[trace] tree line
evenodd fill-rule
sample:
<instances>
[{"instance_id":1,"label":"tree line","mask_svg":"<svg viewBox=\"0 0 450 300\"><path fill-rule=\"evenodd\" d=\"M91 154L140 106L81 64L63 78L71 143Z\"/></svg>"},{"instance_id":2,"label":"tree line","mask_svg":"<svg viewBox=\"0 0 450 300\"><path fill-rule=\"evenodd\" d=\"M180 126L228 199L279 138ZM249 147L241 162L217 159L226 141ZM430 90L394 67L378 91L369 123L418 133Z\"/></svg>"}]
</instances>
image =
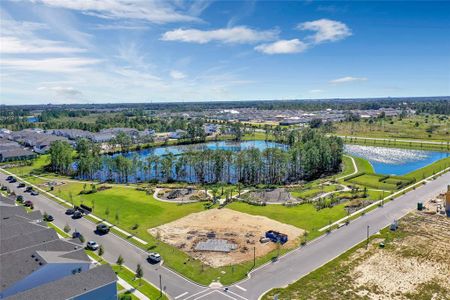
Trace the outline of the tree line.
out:
<instances>
[{"instance_id":1,"label":"tree line","mask_svg":"<svg viewBox=\"0 0 450 300\"><path fill-rule=\"evenodd\" d=\"M280 144L263 149L251 148L238 151L216 149L218 150L206 149L188 151L179 155L168 152L164 155L150 154L144 159L135 154L131 155L117 154L113 156L100 156L95 144L85 141L77 145L78 158L73 169L67 167L73 164L67 162L67 157L58 153L66 148L60 146L65 142L55 142L50 153L52 162L61 162L61 166L57 163L51 164L54 171L77 176L84 179L96 179L120 182L153 180L162 182L183 181L202 183L241 183L249 185L264 184L283 184L305 180L313 180L327 174L331 174L339 171L342 162L343 144L341 139L333 136L329 137L320 131L311 129L296 131L295 136L291 136L289 145ZM66 159L59 159L62 155Z\"/></svg>"}]
</instances>

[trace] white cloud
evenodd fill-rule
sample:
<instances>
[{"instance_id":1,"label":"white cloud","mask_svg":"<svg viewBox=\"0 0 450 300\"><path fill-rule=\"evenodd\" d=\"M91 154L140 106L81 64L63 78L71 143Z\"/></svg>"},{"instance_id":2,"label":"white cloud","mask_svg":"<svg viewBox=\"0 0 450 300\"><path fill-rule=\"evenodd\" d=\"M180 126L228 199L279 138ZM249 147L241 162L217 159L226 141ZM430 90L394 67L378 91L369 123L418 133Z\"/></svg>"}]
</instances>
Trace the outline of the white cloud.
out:
<instances>
[{"instance_id":1,"label":"white cloud","mask_svg":"<svg viewBox=\"0 0 450 300\"><path fill-rule=\"evenodd\" d=\"M313 89L308 91L310 92L308 93L313 94L318 94L323 92L323 90L319 89Z\"/></svg>"},{"instance_id":2,"label":"white cloud","mask_svg":"<svg viewBox=\"0 0 450 300\"><path fill-rule=\"evenodd\" d=\"M197 16L207 7L208 3L203 1L201 6L196 0L192 3L188 2L184 5L180 5L179 1L174 3L169 1L151 1L115 0L101 0L79 1L55 0L29 0L35 3L41 3L51 7L56 7L80 11L86 14L107 19L130 19L143 20L148 22L160 24L174 22L184 22L201 21Z\"/></svg>"},{"instance_id":3,"label":"white cloud","mask_svg":"<svg viewBox=\"0 0 450 300\"><path fill-rule=\"evenodd\" d=\"M293 39L289 40L280 40L272 43L264 44L259 45L255 47L255 50L267 54L284 54L297 53L302 52L307 49L307 45L298 39Z\"/></svg>"},{"instance_id":4,"label":"white cloud","mask_svg":"<svg viewBox=\"0 0 450 300\"><path fill-rule=\"evenodd\" d=\"M63 58L57 58L35 59L4 59L0 60L0 64L2 68L15 70L30 71L46 72L65 73L77 72L85 69L86 67L97 64L101 62L100 60L96 59L77 57L65 57Z\"/></svg>"},{"instance_id":5,"label":"white cloud","mask_svg":"<svg viewBox=\"0 0 450 300\"><path fill-rule=\"evenodd\" d=\"M258 31L244 26L237 26L235 27L218 29L214 30L183 29L181 28L166 32L162 35L161 40L168 41L178 41L203 44L214 41L226 43L253 43L272 40L277 38L279 32L275 30Z\"/></svg>"},{"instance_id":6,"label":"white cloud","mask_svg":"<svg viewBox=\"0 0 450 300\"><path fill-rule=\"evenodd\" d=\"M186 75L183 73L177 70L172 70L171 72L170 70L170 75L173 79L178 80L180 80L186 78Z\"/></svg>"},{"instance_id":7,"label":"white cloud","mask_svg":"<svg viewBox=\"0 0 450 300\"><path fill-rule=\"evenodd\" d=\"M304 30L315 31L315 33L307 38L313 42L311 43L317 44L325 42L329 42L336 41L340 40L352 35L350 28L345 24L341 22L327 19L320 19L318 20L301 23L297 25L297 29Z\"/></svg>"},{"instance_id":8,"label":"white cloud","mask_svg":"<svg viewBox=\"0 0 450 300\"><path fill-rule=\"evenodd\" d=\"M42 86L37 88L37 90L41 91L45 91L49 90L54 92L59 95L66 96L77 96L82 95L82 92L72 87L58 86L49 87L45 86Z\"/></svg>"},{"instance_id":9,"label":"white cloud","mask_svg":"<svg viewBox=\"0 0 450 300\"><path fill-rule=\"evenodd\" d=\"M354 82L359 81L365 81L368 79L365 77L359 77L345 76L347 77L343 77L335 79L330 81L330 83L334 84L338 84Z\"/></svg>"},{"instance_id":10,"label":"white cloud","mask_svg":"<svg viewBox=\"0 0 450 300\"><path fill-rule=\"evenodd\" d=\"M0 39L0 53L17 54L21 53L25 54L30 53L67 53L84 52L84 49L64 46L62 42L55 41L35 38L30 40L12 36L2 36Z\"/></svg>"}]
</instances>

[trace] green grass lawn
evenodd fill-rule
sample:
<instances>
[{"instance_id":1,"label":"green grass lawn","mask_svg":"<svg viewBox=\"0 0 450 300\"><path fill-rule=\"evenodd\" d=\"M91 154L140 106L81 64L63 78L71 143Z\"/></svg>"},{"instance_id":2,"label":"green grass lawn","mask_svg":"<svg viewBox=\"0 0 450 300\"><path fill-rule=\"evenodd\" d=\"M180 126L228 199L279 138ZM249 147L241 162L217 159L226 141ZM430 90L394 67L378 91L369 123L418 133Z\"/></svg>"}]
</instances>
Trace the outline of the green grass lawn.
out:
<instances>
[{"instance_id":1,"label":"green grass lawn","mask_svg":"<svg viewBox=\"0 0 450 300\"><path fill-rule=\"evenodd\" d=\"M401 119L396 117L392 118L392 120L385 120L379 119L372 123L369 123L368 120L362 120L358 122L348 122L336 123L336 133L340 135L372 137L380 138L417 139L443 141L447 142L449 139L450 123L447 116L431 115L429 116L413 116Z\"/></svg>"},{"instance_id":2,"label":"green grass lawn","mask_svg":"<svg viewBox=\"0 0 450 300\"><path fill-rule=\"evenodd\" d=\"M376 189L387 190L397 190L400 186L396 184L406 184L411 181L407 178L395 177L389 177L388 179L381 181L379 180L385 177L384 175L374 174L363 174L363 175L350 179L346 182L354 183L363 186Z\"/></svg>"},{"instance_id":3,"label":"green grass lawn","mask_svg":"<svg viewBox=\"0 0 450 300\"><path fill-rule=\"evenodd\" d=\"M203 211L203 203L195 203L179 205L155 200L152 195L148 195L143 191L139 191L134 188L115 185L109 189L104 190L91 194L80 194L83 190L85 184L70 182L54 188L53 194L77 205L84 204L94 208L93 213L99 217L109 219L113 224L117 224L122 228L131 232L134 225L140 224L135 233L140 236L144 236L148 235L146 229L170 222L195 212ZM88 184L86 190L92 189ZM116 214L118 214L118 222L116 219Z\"/></svg>"},{"instance_id":4,"label":"green grass lawn","mask_svg":"<svg viewBox=\"0 0 450 300\"><path fill-rule=\"evenodd\" d=\"M155 287L144 280L140 280L135 278L135 273L131 271L127 268L118 266L119 265L112 265L113 269L119 277L123 279L150 299L168 299L164 294L160 298L160 290Z\"/></svg>"},{"instance_id":5,"label":"green grass lawn","mask_svg":"<svg viewBox=\"0 0 450 300\"><path fill-rule=\"evenodd\" d=\"M353 156L354 159L358 169L358 172L373 173L374 173L374 169L370 162L368 160L358 157Z\"/></svg>"},{"instance_id":6,"label":"green grass lawn","mask_svg":"<svg viewBox=\"0 0 450 300\"><path fill-rule=\"evenodd\" d=\"M304 204L292 207L286 207L282 205L256 206L240 202L234 202L227 206L227 208L254 215L259 215L267 217L277 221L295 226L308 231L309 233L309 238L314 238L321 234L317 230L329 224L329 222L333 222L346 216L347 214L343 204L340 204L334 207L322 209L317 211L313 204Z\"/></svg>"}]
</instances>

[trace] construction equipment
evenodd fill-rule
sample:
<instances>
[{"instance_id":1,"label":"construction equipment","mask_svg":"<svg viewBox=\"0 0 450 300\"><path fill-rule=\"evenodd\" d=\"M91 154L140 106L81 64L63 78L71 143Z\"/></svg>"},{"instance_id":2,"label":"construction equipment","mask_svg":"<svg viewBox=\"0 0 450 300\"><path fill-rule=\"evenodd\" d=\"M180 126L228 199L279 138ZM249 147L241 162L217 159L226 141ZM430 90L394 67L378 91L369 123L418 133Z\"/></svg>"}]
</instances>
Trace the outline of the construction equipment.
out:
<instances>
[{"instance_id":1,"label":"construction equipment","mask_svg":"<svg viewBox=\"0 0 450 300\"><path fill-rule=\"evenodd\" d=\"M270 239L272 242L277 243L284 244L288 241L288 237L287 235L276 231L270 230L265 233L265 237Z\"/></svg>"}]
</instances>

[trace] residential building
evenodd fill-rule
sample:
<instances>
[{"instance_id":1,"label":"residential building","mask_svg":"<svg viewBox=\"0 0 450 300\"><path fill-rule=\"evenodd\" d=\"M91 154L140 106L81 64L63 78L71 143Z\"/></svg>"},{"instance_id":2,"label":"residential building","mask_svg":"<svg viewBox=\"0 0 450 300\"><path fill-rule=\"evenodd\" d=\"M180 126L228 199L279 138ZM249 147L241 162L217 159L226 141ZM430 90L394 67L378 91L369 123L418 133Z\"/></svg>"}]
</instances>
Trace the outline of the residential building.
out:
<instances>
[{"instance_id":1,"label":"residential building","mask_svg":"<svg viewBox=\"0 0 450 300\"><path fill-rule=\"evenodd\" d=\"M82 245L78 240L60 240L54 230L47 227L46 223L42 221L42 215L38 212L27 213L23 207L14 205L13 199L0 196L0 299L99 299L110 300L117 299L116 276L112 269L109 265L94 268Z\"/></svg>"}]
</instances>

